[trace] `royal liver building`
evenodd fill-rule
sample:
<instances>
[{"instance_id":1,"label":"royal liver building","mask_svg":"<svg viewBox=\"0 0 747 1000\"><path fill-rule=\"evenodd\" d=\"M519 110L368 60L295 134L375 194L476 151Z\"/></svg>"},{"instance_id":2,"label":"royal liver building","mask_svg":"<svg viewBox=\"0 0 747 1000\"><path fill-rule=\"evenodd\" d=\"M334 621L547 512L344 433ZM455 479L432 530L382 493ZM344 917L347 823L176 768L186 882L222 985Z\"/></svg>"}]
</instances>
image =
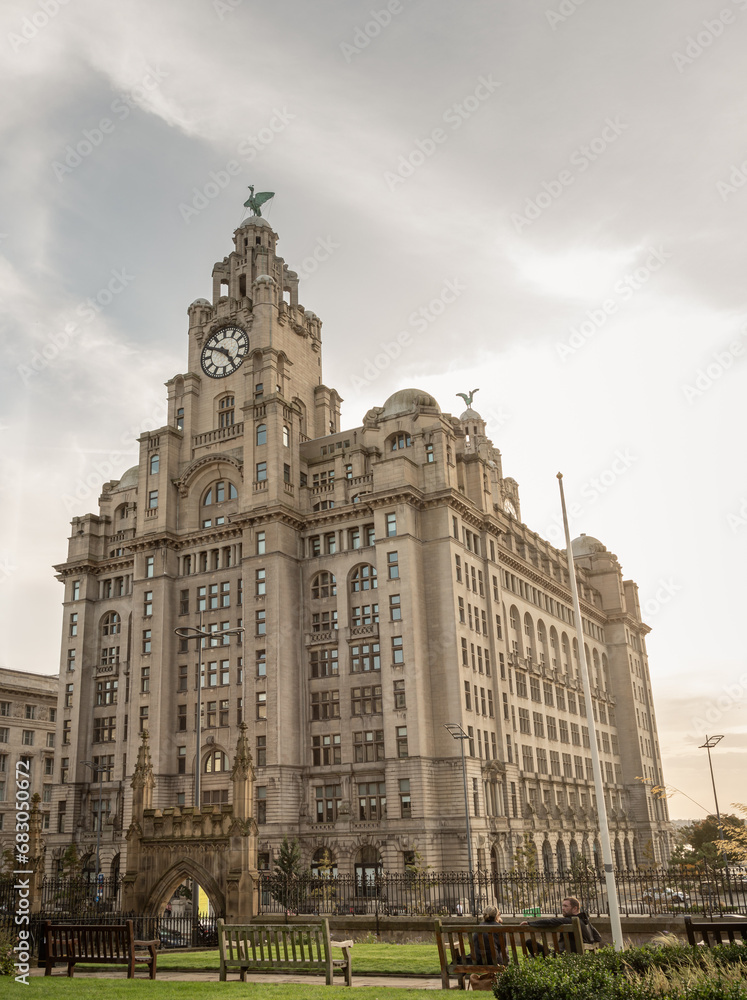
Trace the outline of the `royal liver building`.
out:
<instances>
[{"instance_id":1,"label":"royal liver building","mask_svg":"<svg viewBox=\"0 0 747 1000\"><path fill-rule=\"evenodd\" d=\"M230 765L243 720L253 757L260 868L269 864L285 833L299 838L308 865L328 851L339 871L402 870L416 852L436 870L467 867L461 747L444 726L456 722L464 731L473 858L482 869L510 869L517 849L535 846L539 867L566 868L577 853L601 860L579 657L564 555L521 522L519 493L470 398L460 417L443 411L428 393L406 387L365 413L359 426L340 429L340 396L323 382L321 320L298 302L298 277L276 253L278 237L264 217L250 217L235 231L231 254L213 267L212 302L200 297L189 306L186 369L168 382L168 424L140 437L140 463L104 486L97 511L73 518L67 561L56 568L65 590L59 709L59 774L48 841L51 864L74 839L83 855L93 850L100 829L103 871L124 870L132 792L130 786L142 730L149 732L155 779L154 808L194 806L195 768L199 768L201 804L231 803ZM667 860L670 840L666 803L651 796L651 786L663 782L643 624L635 584L624 579L618 559L597 540L581 535L574 546L613 847L619 868ZM174 634L186 625L214 632L243 627L243 634L203 639L203 648ZM202 668L201 739L197 747L197 677Z\"/></svg>"}]
</instances>

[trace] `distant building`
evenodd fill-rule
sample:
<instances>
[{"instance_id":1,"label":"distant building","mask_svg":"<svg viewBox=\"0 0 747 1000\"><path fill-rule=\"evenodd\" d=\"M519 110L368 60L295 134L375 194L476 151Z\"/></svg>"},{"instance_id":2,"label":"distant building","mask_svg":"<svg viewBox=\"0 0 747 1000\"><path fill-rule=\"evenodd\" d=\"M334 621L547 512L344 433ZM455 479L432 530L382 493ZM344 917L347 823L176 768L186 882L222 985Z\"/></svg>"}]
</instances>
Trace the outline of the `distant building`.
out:
<instances>
[{"instance_id":1,"label":"distant building","mask_svg":"<svg viewBox=\"0 0 747 1000\"><path fill-rule=\"evenodd\" d=\"M242 718L247 722L257 776L255 814L259 826L260 866L268 865L285 834L299 838L307 864L315 864L327 850L339 871L403 870L417 852L436 869L465 868L467 860L460 747L443 726L456 721L468 733L467 766L474 858L481 868L509 869L517 849L533 843L540 866L566 868L577 852L600 862L589 745L565 555L521 523L519 485L503 474L501 455L471 403L459 417L446 413L426 391L403 389L366 413L360 426L341 430L339 394L322 381L321 321L298 303L298 278L276 253L277 236L264 218L248 218L234 233L234 250L213 268L213 302L199 298L189 308L187 371L168 381L168 424L141 435L139 463L103 488L98 511L73 518L67 561L56 568L65 589L59 717L61 770L49 845L57 857L73 838L90 852L101 822L103 868L118 870L130 819L130 780L142 729L149 730L156 778L154 807L192 806L194 767L201 767L203 804L230 801L229 764ZM623 579L618 559L594 538L576 539L583 620L616 860L621 868L668 858L671 834L666 803L652 798L649 786L663 780L637 585ZM173 629L201 623L210 630L243 625L243 638L212 640L203 651L202 742L196 747L197 651ZM101 796L84 759L107 768Z\"/></svg>"},{"instance_id":2,"label":"distant building","mask_svg":"<svg viewBox=\"0 0 747 1000\"><path fill-rule=\"evenodd\" d=\"M39 794L43 831L50 831L51 814L55 773L55 751L58 691L58 675L44 675L0 668L0 852L15 846L15 802L16 778L31 776L30 795Z\"/></svg>"}]
</instances>

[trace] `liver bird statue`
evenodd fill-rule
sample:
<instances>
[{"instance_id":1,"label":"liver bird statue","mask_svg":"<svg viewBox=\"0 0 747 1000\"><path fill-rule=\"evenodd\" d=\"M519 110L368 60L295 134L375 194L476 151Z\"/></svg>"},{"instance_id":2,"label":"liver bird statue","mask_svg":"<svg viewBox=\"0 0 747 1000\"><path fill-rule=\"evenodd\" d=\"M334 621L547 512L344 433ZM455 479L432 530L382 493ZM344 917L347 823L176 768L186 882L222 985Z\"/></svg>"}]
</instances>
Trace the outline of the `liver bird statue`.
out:
<instances>
[{"instance_id":1,"label":"liver bird statue","mask_svg":"<svg viewBox=\"0 0 747 1000\"><path fill-rule=\"evenodd\" d=\"M261 217L261 205L267 201L274 197L274 192L258 192L255 196L254 189L254 185L249 185L250 195L248 200L244 202L244 207L249 208L254 216Z\"/></svg>"},{"instance_id":2,"label":"liver bird statue","mask_svg":"<svg viewBox=\"0 0 747 1000\"><path fill-rule=\"evenodd\" d=\"M474 389L468 393L457 393L456 395L464 399L465 403L468 408L471 406L474 396L480 389Z\"/></svg>"}]
</instances>

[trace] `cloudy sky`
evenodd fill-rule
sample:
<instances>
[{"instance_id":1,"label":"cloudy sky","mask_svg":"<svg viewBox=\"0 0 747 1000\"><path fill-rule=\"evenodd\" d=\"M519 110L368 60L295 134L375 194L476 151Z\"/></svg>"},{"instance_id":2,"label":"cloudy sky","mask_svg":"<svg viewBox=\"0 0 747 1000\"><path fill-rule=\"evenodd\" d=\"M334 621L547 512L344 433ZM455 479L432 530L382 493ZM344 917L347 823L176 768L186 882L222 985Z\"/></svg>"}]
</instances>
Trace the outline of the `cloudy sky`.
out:
<instances>
[{"instance_id":1,"label":"cloudy sky","mask_svg":"<svg viewBox=\"0 0 747 1000\"><path fill-rule=\"evenodd\" d=\"M714 758L721 809L745 795L747 668L742 630L747 552L747 469L744 444L747 319L744 296L747 172L744 83L747 0L498 0L458 4L437 0L283 0L267 6L248 0L5 0L0 15L4 211L0 219L1 377L0 665L45 673L58 670L61 590L50 566L65 559L70 517L95 510L100 485L135 462L137 434L164 422L165 380L186 368L188 303L211 292L211 265L229 252L249 183L277 193L266 214L280 236L280 253L302 276L300 300L324 320L325 380L342 394L344 426L353 426L397 388L414 385L433 393L446 411L461 412L455 393L481 387L475 402L521 491L523 520L559 545L557 471L563 470L573 530L601 538L641 589L665 770L673 817L703 816L713 805L703 735L725 734Z\"/></svg>"}]
</instances>

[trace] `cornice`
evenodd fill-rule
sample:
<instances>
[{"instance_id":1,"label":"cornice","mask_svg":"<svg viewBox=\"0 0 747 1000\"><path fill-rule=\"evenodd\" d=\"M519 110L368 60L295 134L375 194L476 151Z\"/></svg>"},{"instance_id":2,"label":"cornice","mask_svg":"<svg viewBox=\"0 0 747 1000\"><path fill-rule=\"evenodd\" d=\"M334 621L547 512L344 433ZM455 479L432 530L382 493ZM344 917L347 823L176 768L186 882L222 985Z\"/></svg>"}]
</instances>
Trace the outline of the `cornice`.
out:
<instances>
[{"instance_id":1,"label":"cornice","mask_svg":"<svg viewBox=\"0 0 747 1000\"><path fill-rule=\"evenodd\" d=\"M529 568L519 560L501 551L498 562L519 572L525 577L538 584L545 590L560 598L572 608L572 597L570 591L565 589L554 581L550 580L534 567ZM603 611L579 599L582 612L585 616L603 627L612 620ZM510 589L507 593L513 593Z\"/></svg>"}]
</instances>

